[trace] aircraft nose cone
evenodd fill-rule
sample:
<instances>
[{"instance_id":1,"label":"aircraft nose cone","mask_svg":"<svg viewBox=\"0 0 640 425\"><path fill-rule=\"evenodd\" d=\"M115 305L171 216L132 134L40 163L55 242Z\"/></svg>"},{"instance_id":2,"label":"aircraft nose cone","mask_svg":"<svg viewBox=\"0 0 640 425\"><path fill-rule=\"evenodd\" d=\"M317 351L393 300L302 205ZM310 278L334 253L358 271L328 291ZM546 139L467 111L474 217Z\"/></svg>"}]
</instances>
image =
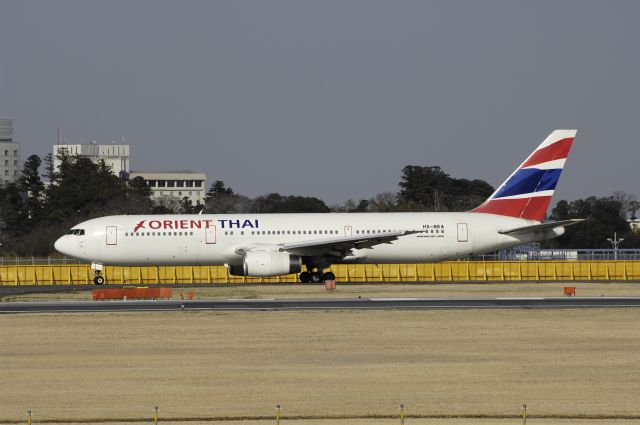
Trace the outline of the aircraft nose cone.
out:
<instances>
[{"instance_id":1,"label":"aircraft nose cone","mask_svg":"<svg viewBox=\"0 0 640 425\"><path fill-rule=\"evenodd\" d=\"M59 252L66 255L67 253L65 249L66 244L65 241L65 236L63 236L56 240L56 241L54 244L54 248Z\"/></svg>"}]
</instances>

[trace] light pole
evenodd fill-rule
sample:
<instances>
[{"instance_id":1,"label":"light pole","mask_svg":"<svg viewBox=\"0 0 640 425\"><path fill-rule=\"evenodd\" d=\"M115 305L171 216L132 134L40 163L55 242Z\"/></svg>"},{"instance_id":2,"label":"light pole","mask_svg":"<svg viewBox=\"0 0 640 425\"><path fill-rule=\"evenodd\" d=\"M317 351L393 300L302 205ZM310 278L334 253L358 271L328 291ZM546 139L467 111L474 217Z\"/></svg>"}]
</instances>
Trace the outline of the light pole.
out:
<instances>
[{"instance_id":1,"label":"light pole","mask_svg":"<svg viewBox=\"0 0 640 425\"><path fill-rule=\"evenodd\" d=\"M617 232L614 232L614 239L608 238L607 239L611 244L614 250L614 258L616 262L618 259L618 248L620 244L624 239L625 238L617 238Z\"/></svg>"}]
</instances>

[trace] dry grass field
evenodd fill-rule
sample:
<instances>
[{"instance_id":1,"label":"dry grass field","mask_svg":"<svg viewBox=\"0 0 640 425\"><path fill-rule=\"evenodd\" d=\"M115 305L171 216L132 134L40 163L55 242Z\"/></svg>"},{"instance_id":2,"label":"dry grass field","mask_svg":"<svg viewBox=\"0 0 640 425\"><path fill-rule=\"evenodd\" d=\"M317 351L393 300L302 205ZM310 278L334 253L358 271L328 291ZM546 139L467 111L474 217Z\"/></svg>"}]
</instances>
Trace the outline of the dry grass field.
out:
<instances>
[{"instance_id":1,"label":"dry grass field","mask_svg":"<svg viewBox=\"0 0 640 425\"><path fill-rule=\"evenodd\" d=\"M153 405L159 405L161 417L184 417L271 416L277 403L282 405L283 415L338 416L395 415L403 402L409 415L518 415L524 402L532 415L567 415L640 416L640 309L588 310L357 311L305 312L186 312L0 315L0 420L22 420L27 409L33 409L35 420L53 418L151 418ZM408 418L406 424L496 424L521 423L519 419L434 419ZM284 420L296 424L399 424L397 419ZM605 424L613 420L593 421L531 418L529 424ZM638 424L638 420L615 420L615 424ZM240 422L263 425L274 420Z\"/></svg>"},{"instance_id":2,"label":"dry grass field","mask_svg":"<svg viewBox=\"0 0 640 425\"><path fill-rule=\"evenodd\" d=\"M519 418L499 419L457 419L453 418L439 419L405 418L405 425L521 425L523 420ZM285 418L280 420L280 425L399 425L399 419L345 419L289 420ZM528 418L527 425L601 425L605 424L622 425L640 425L640 420L601 420L579 419L550 419ZM210 420L204 421L190 420L183 422L189 425L215 425L219 424L248 425L260 425L275 424L275 420L271 418L257 421L247 420ZM100 422L100 425L132 425L132 422ZM95 425L95 422L73 422L73 425ZM181 423L171 419L163 423L174 424ZM54 422L46 422L50 425L63 424ZM163 424L161 416L158 421ZM150 419L147 423L153 423ZM64 422L65 425L70 423Z\"/></svg>"}]
</instances>

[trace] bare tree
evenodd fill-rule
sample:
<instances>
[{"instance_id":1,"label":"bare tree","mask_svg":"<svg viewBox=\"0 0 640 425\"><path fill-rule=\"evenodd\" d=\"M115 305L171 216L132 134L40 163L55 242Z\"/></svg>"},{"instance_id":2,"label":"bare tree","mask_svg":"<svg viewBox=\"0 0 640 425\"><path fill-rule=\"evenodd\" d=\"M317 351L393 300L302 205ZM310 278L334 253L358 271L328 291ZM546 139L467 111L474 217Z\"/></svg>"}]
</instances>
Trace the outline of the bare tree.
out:
<instances>
[{"instance_id":1,"label":"bare tree","mask_svg":"<svg viewBox=\"0 0 640 425\"><path fill-rule=\"evenodd\" d=\"M621 207L621 213L623 214L623 218L627 219L627 212L631 212L631 208L632 202L637 202L636 196L633 194L629 194L625 192L621 191L616 191L612 193L612 198L620 203ZM635 215L634 211L631 215ZM637 212L637 207L636 210Z\"/></svg>"},{"instance_id":2,"label":"bare tree","mask_svg":"<svg viewBox=\"0 0 640 425\"><path fill-rule=\"evenodd\" d=\"M639 202L635 199L631 201L629 203L628 210L631 214L630 218L632 219L630 220L636 220L637 218L636 214L639 209L640 211L640 202Z\"/></svg>"},{"instance_id":3,"label":"bare tree","mask_svg":"<svg viewBox=\"0 0 640 425\"><path fill-rule=\"evenodd\" d=\"M373 212L386 212L395 211L397 208L397 194L390 192L383 192L379 193L369 200L369 210Z\"/></svg>"}]
</instances>

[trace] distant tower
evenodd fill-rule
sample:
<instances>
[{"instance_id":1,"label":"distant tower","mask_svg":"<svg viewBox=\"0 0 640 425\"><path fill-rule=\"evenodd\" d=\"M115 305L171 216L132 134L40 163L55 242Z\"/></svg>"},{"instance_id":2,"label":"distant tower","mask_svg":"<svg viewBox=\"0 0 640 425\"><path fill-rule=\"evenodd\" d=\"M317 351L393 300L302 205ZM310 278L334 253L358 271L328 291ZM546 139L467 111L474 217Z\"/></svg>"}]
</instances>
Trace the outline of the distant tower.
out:
<instances>
[{"instance_id":1,"label":"distant tower","mask_svg":"<svg viewBox=\"0 0 640 425\"><path fill-rule=\"evenodd\" d=\"M21 148L20 144L13 141L13 121L10 119L0 119L0 186L11 182L15 182L19 177L21 168Z\"/></svg>"}]
</instances>

